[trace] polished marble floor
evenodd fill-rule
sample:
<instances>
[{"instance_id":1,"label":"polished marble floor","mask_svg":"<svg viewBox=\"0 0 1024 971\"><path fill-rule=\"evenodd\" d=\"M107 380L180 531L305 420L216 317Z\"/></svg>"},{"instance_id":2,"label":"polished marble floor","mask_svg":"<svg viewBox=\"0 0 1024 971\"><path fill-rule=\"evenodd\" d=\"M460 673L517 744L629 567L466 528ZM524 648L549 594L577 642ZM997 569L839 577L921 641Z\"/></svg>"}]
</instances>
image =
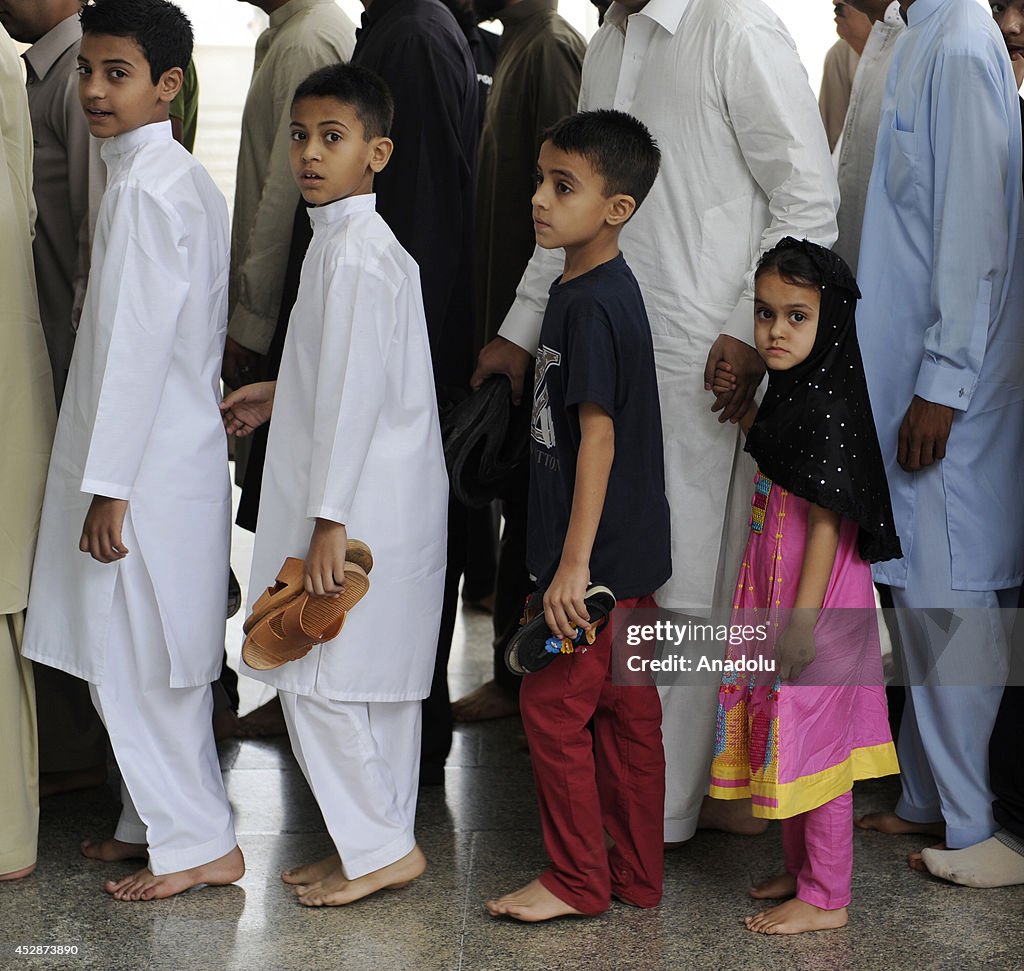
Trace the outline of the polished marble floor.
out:
<instances>
[{"instance_id":1,"label":"polished marble floor","mask_svg":"<svg viewBox=\"0 0 1024 971\"><path fill-rule=\"evenodd\" d=\"M482 906L485 898L524 884L545 864L527 755L522 749L515 719L459 728L443 787L422 790L417 832L431 866L415 884L338 910L305 910L278 881L279 870L330 852L319 813L284 739L228 742L220 753L248 871L237 887L200 889L171 900L144 904L118 904L101 892L104 879L130 871L130 864L106 865L82 859L76 847L83 836L109 833L118 812L116 786L50 798L42 806L38 871L25 881L0 886L0 970L35 967L192 971L259 971L335 969L358 971L467 971L721 969L836 971L1024 969L1024 887L982 892L957 888L908 870L903 858L926 840L857 832L853 908L847 929L796 938L762 938L746 933L740 920L754 910L745 893L751 881L779 870L781 854L777 825L756 839L703 832L667 859L665 897L657 911L643 912L618 904L601 918L528 926L490 918ZM467 613L460 618L450 677L454 696L483 681L489 674L489 617ZM855 794L858 812L890 806L896 792L892 780L863 785ZM16 944L75 945L77 957L18 957L12 950ZM263 685L245 682L242 711L261 701ZM245 562L245 548L235 550L236 561Z\"/></svg>"}]
</instances>

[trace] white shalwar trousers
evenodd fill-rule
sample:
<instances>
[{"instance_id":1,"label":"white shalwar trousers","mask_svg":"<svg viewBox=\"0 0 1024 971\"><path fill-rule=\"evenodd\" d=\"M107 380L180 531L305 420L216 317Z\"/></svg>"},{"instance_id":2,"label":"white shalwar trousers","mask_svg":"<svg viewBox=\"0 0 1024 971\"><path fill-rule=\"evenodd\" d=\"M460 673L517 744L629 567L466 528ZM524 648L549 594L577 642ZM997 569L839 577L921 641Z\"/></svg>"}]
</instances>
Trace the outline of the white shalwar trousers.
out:
<instances>
[{"instance_id":1,"label":"white shalwar trousers","mask_svg":"<svg viewBox=\"0 0 1024 971\"><path fill-rule=\"evenodd\" d=\"M292 749L324 817L330 835L341 858L345 879L353 880L395 862L409 853L415 846L414 830L418 788L422 702L343 702L319 696L279 691Z\"/></svg>"},{"instance_id":2,"label":"white shalwar trousers","mask_svg":"<svg viewBox=\"0 0 1024 971\"><path fill-rule=\"evenodd\" d=\"M155 597L144 564L122 561L113 601L102 685L89 684L92 700L108 732L122 779L122 812L114 837L125 842L148 844L150 870L157 875L189 869L218 859L237 846L230 806L224 786L212 730L212 687L169 688L170 668Z\"/></svg>"}]
</instances>

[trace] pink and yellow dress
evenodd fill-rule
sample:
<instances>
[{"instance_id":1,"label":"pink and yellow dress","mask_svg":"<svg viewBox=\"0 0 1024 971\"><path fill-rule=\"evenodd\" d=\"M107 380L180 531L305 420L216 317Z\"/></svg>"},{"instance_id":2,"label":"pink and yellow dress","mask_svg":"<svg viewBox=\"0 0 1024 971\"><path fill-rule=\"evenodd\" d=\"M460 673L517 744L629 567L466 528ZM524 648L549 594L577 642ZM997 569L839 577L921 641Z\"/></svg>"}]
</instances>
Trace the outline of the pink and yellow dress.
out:
<instances>
[{"instance_id":1,"label":"pink and yellow dress","mask_svg":"<svg viewBox=\"0 0 1024 971\"><path fill-rule=\"evenodd\" d=\"M785 819L813 810L849 791L855 781L899 772L889 727L871 569L858 552L858 525L843 516L835 561L815 631L816 658L794 682L781 682L774 673L726 673L721 686L710 795L723 799L752 798L754 816ZM783 632L788 614L795 601L802 565L810 503L777 485L759 472L756 477L750 533L736 589L733 624L767 625L767 640L735 650L729 657L760 655L772 659L774 639Z\"/></svg>"}]
</instances>

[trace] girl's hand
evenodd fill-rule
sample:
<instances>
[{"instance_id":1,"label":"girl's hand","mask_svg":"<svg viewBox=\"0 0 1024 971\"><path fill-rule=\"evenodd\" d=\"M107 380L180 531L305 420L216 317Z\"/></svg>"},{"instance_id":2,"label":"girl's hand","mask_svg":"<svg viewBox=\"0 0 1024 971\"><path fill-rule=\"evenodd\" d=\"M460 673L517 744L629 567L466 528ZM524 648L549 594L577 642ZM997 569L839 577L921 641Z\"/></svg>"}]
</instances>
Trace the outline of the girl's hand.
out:
<instances>
[{"instance_id":1,"label":"girl's hand","mask_svg":"<svg viewBox=\"0 0 1024 971\"><path fill-rule=\"evenodd\" d=\"M244 437L250 435L258 427L270 419L276 390L276 380L251 384L232 392L221 402L220 407L227 433L236 437Z\"/></svg>"},{"instance_id":2,"label":"girl's hand","mask_svg":"<svg viewBox=\"0 0 1024 971\"><path fill-rule=\"evenodd\" d=\"M347 530L345 525L317 518L305 562L305 575L304 588L310 596L328 596L335 599L343 592L345 586L344 567L347 550Z\"/></svg>"},{"instance_id":3,"label":"girl's hand","mask_svg":"<svg viewBox=\"0 0 1024 971\"><path fill-rule=\"evenodd\" d=\"M784 681L795 681L807 667L816 659L816 644L814 634L814 618L817 612L795 611L789 623L776 644L777 675Z\"/></svg>"},{"instance_id":4,"label":"girl's hand","mask_svg":"<svg viewBox=\"0 0 1024 971\"><path fill-rule=\"evenodd\" d=\"M716 366L712 383L712 390L716 396L733 392L738 384L734 371L731 366L726 361L721 361Z\"/></svg>"},{"instance_id":5,"label":"girl's hand","mask_svg":"<svg viewBox=\"0 0 1024 971\"><path fill-rule=\"evenodd\" d=\"M123 524L128 508L128 501L96 495L93 499L84 522L79 547L81 552L89 554L100 563L111 563L123 558L130 552L122 543Z\"/></svg>"},{"instance_id":6,"label":"girl's hand","mask_svg":"<svg viewBox=\"0 0 1024 971\"><path fill-rule=\"evenodd\" d=\"M553 635L575 638L577 628L589 629L591 625L584 601L585 594L589 580L589 569L584 566L576 567L568 565L563 562L559 567L543 598L545 618Z\"/></svg>"}]
</instances>

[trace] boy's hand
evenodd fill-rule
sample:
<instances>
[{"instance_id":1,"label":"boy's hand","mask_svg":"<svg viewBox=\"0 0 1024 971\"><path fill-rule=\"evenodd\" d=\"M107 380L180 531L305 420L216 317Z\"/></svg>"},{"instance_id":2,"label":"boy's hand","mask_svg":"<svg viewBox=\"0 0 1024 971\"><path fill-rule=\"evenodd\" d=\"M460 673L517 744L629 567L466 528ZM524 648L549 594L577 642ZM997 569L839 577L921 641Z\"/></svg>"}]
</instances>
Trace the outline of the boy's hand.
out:
<instances>
[{"instance_id":1,"label":"boy's hand","mask_svg":"<svg viewBox=\"0 0 1024 971\"><path fill-rule=\"evenodd\" d=\"M93 499L84 522L79 547L81 552L88 553L96 560L102 563L110 563L124 558L130 551L122 544L122 532L125 516L128 509L128 501L96 495Z\"/></svg>"},{"instance_id":2,"label":"boy's hand","mask_svg":"<svg viewBox=\"0 0 1024 971\"><path fill-rule=\"evenodd\" d=\"M813 618L818 613L805 610L798 610L793 612L792 618L776 644L777 673L783 681L796 680L805 669L816 659L816 647Z\"/></svg>"},{"instance_id":3,"label":"boy's hand","mask_svg":"<svg viewBox=\"0 0 1024 971\"><path fill-rule=\"evenodd\" d=\"M251 384L232 392L221 402L220 407L227 433L236 437L244 437L250 435L258 427L270 419L276 390L276 380Z\"/></svg>"},{"instance_id":4,"label":"boy's hand","mask_svg":"<svg viewBox=\"0 0 1024 971\"><path fill-rule=\"evenodd\" d=\"M347 549L347 533L346 526L329 520L317 519L313 532L305 562L305 580L304 585L306 592L312 596L328 596L336 599L344 589L344 567Z\"/></svg>"},{"instance_id":5,"label":"boy's hand","mask_svg":"<svg viewBox=\"0 0 1024 971\"><path fill-rule=\"evenodd\" d=\"M559 567L543 598L545 618L553 635L574 638L578 628L590 629L591 625L584 600L589 578L589 570L586 566L574 567L563 563Z\"/></svg>"}]
</instances>

